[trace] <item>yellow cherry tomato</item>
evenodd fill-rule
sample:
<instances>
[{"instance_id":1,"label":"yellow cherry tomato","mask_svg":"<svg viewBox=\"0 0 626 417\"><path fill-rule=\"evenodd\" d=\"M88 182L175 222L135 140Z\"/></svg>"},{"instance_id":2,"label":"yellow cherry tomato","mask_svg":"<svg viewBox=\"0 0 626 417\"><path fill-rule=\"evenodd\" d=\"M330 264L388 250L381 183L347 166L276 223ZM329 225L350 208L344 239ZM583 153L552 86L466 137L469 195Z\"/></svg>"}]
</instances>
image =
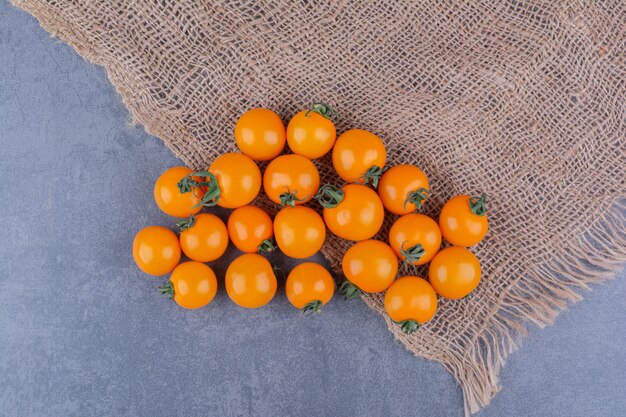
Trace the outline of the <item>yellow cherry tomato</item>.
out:
<instances>
[{"instance_id":1,"label":"yellow cherry tomato","mask_svg":"<svg viewBox=\"0 0 626 417\"><path fill-rule=\"evenodd\" d=\"M179 263L181 255L181 250L178 238L172 231L164 227L158 226L148 226L138 232L133 241L133 257L138 267L144 272L151 275L160 276L169 273Z\"/></svg>"},{"instance_id":2,"label":"yellow cherry tomato","mask_svg":"<svg viewBox=\"0 0 626 417\"><path fill-rule=\"evenodd\" d=\"M323 156L331 150L336 139L336 130L334 125L330 118L335 112L323 103L315 103L310 110L305 110L298 113L291 119L287 127L287 141L290 148L294 153L298 154L310 159L315 159Z\"/></svg>"},{"instance_id":3,"label":"yellow cherry tomato","mask_svg":"<svg viewBox=\"0 0 626 417\"><path fill-rule=\"evenodd\" d=\"M433 219L423 214L407 214L397 219L390 228L389 237L390 245L400 259L408 264L417 265L422 265L428 263L440 249L442 237L439 227Z\"/></svg>"},{"instance_id":4,"label":"yellow cherry tomato","mask_svg":"<svg viewBox=\"0 0 626 417\"><path fill-rule=\"evenodd\" d=\"M403 332L409 334L418 329L420 325L427 322L433 318L437 309L437 296L431 285L425 280L419 277L413 276L406 276L397 279L387 290L384 299L384 306L387 313L392 320L401 326Z\"/></svg>"},{"instance_id":5,"label":"yellow cherry tomato","mask_svg":"<svg viewBox=\"0 0 626 417\"><path fill-rule=\"evenodd\" d=\"M320 179L318 171L314 164L308 159L302 156L294 154L283 155L271 161L265 170L263 178L263 183L264 189L269 198L277 204L286 205L304 204L312 199L318 191Z\"/></svg>"},{"instance_id":6,"label":"yellow cherry tomato","mask_svg":"<svg viewBox=\"0 0 626 417\"><path fill-rule=\"evenodd\" d=\"M187 309L197 309L205 306L211 302L216 295L218 284L215 274L211 268L201 262L189 261L180 264L174 269L168 282L158 289L164 294L168 294L180 306Z\"/></svg>"},{"instance_id":7,"label":"yellow cherry tomato","mask_svg":"<svg viewBox=\"0 0 626 417\"><path fill-rule=\"evenodd\" d=\"M415 166L411 165L399 165L390 169L382 175L378 187L378 193L384 206L389 212L400 215L414 212L420 209L428 196L429 190L429 185L427 177L422 170Z\"/></svg>"},{"instance_id":8,"label":"yellow cherry tomato","mask_svg":"<svg viewBox=\"0 0 626 417\"><path fill-rule=\"evenodd\" d=\"M488 231L488 222L486 214L486 208L487 197L484 193L480 196L457 195L444 204L441 211L439 219L439 223L444 239L453 245L458 246L472 246L483 240Z\"/></svg>"},{"instance_id":9,"label":"yellow cherry tomato","mask_svg":"<svg viewBox=\"0 0 626 417\"><path fill-rule=\"evenodd\" d=\"M235 259L230 265L227 270L225 278L225 284L228 296L235 304L247 308L258 308L263 306L270 302L276 293L277 285L277 281L271 265L267 259L260 255L256 254L244 254Z\"/></svg>"},{"instance_id":10,"label":"yellow cherry tomato","mask_svg":"<svg viewBox=\"0 0 626 417\"><path fill-rule=\"evenodd\" d=\"M293 306L299 309L306 315L315 312L319 313L321 309L332 297L334 292L335 284L334 280L326 268L316 263L310 262L306 262L296 266L290 273L286 281L285 288L286 294L289 301Z\"/></svg>"},{"instance_id":11,"label":"yellow cherry tomato","mask_svg":"<svg viewBox=\"0 0 626 417\"><path fill-rule=\"evenodd\" d=\"M470 294L479 284L481 276L481 269L479 261L475 255L465 248L459 247L449 247L442 250L434 257L429 266L429 281L437 293L442 296L451 299L457 299L462 298Z\"/></svg>"},{"instance_id":12,"label":"yellow cherry tomato","mask_svg":"<svg viewBox=\"0 0 626 417\"><path fill-rule=\"evenodd\" d=\"M243 252L249 253L262 252L270 252L275 249L272 241L273 235L273 224L269 215L263 210L257 207L248 205L236 209L231 213L227 223L228 232L230 239L237 248Z\"/></svg>"},{"instance_id":13,"label":"yellow cherry tomato","mask_svg":"<svg viewBox=\"0 0 626 417\"><path fill-rule=\"evenodd\" d=\"M333 207L327 206L323 209L323 216L327 227L334 234L344 239L356 241L365 240L374 236L380 229L383 223L384 217L384 209L381 201L376 192L364 185L353 184L349 184L340 189L343 193L343 199Z\"/></svg>"},{"instance_id":14,"label":"yellow cherry tomato","mask_svg":"<svg viewBox=\"0 0 626 417\"><path fill-rule=\"evenodd\" d=\"M326 234L326 229L323 221L319 214L310 208L303 206L298 206L294 207L286 207L280 210L274 220L274 234L277 245L285 255L294 258L306 258L312 256L320 250L325 240Z\"/></svg>"},{"instance_id":15,"label":"yellow cherry tomato","mask_svg":"<svg viewBox=\"0 0 626 417\"><path fill-rule=\"evenodd\" d=\"M389 287L395 278L398 270L398 260L393 250L386 243L376 240L365 240L355 244L345 252L342 262L342 270L349 284L343 283L340 289L341 294L346 298L353 298L359 295L359 290L364 292L375 293L383 291Z\"/></svg>"},{"instance_id":16,"label":"yellow cherry tomato","mask_svg":"<svg viewBox=\"0 0 626 417\"><path fill-rule=\"evenodd\" d=\"M281 153L285 144L285 128L283 123L278 114L268 109L262 108L256 108L248 111L241 116L237 122L235 128L235 137L236 143L242 153L257 161L264 161L272 159Z\"/></svg>"},{"instance_id":17,"label":"yellow cherry tomato","mask_svg":"<svg viewBox=\"0 0 626 417\"><path fill-rule=\"evenodd\" d=\"M203 213L195 216L185 223L178 223L181 225L180 242L183 253L192 260L202 262L210 262L215 260L222 256L227 248L229 239L227 229L222 220L213 214Z\"/></svg>"},{"instance_id":18,"label":"yellow cherry tomato","mask_svg":"<svg viewBox=\"0 0 626 417\"><path fill-rule=\"evenodd\" d=\"M353 129L345 132L338 137L335 143L332 154L332 159L335 170L340 177L347 182L363 183L372 182L375 187L386 161L386 151L382 140L372 133L361 129Z\"/></svg>"},{"instance_id":19,"label":"yellow cherry tomato","mask_svg":"<svg viewBox=\"0 0 626 417\"><path fill-rule=\"evenodd\" d=\"M255 162L246 155L238 153L225 153L218 157L210 166L209 171L216 177L220 192L217 202L218 206L226 208L237 208L248 204L254 200L260 191L261 185L261 174L259 169Z\"/></svg>"},{"instance_id":20,"label":"yellow cherry tomato","mask_svg":"<svg viewBox=\"0 0 626 417\"><path fill-rule=\"evenodd\" d=\"M183 218L199 212L202 208L200 203L204 193L203 188L196 188L189 192L181 193L177 185L181 180L191 174L192 170L186 167L178 166L166 170L157 180L154 187L154 197L157 204L160 209L167 214L176 217ZM199 177L194 179L200 181Z\"/></svg>"}]
</instances>

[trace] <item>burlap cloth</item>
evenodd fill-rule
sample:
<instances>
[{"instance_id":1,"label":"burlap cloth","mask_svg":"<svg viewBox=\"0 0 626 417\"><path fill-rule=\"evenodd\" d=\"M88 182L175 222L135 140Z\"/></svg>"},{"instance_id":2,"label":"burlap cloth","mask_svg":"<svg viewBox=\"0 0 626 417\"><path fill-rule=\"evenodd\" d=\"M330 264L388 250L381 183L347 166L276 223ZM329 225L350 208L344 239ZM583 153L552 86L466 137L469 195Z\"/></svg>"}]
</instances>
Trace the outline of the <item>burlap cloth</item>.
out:
<instances>
[{"instance_id":1,"label":"burlap cloth","mask_svg":"<svg viewBox=\"0 0 626 417\"><path fill-rule=\"evenodd\" d=\"M221 152L234 150L233 129L236 118L252 106L268 106L287 119L311 100L325 100L340 112L339 132L355 126L373 131L386 141L389 165L405 162L419 165L432 181L432 195L425 212L435 216L444 201L456 193L488 192L491 233L475 250L484 268L483 281L471 300L441 302L437 317L409 338L385 318L393 335L414 354L441 362L463 387L466 413L486 405L499 389L498 373L529 322L545 326L589 284L609 278L626 258L624 96L625 3L621 1L454 1L443 4L430 1L245 2L13 0L16 5L33 14L52 35L60 37L87 59L103 66L135 119L193 168L204 168ZM330 237L323 252L337 270L347 243ZM324 179L336 182L328 157L317 163ZM368 295L363 300L378 313L383 311L381 295Z\"/></svg>"}]
</instances>

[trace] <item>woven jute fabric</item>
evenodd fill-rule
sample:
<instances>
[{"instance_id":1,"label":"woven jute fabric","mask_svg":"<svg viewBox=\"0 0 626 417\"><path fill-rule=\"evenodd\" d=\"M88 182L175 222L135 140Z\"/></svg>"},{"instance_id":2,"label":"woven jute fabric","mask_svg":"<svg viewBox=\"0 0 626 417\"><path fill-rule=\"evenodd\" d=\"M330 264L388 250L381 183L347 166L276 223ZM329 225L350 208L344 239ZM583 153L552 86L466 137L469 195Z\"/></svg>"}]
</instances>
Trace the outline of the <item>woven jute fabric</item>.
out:
<instances>
[{"instance_id":1,"label":"woven jute fabric","mask_svg":"<svg viewBox=\"0 0 626 417\"><path fill-rule=\"evenodd\" d=\"M624 98L625 3L621 1L381 1L229 2L190 0L176 1L127 1L13 0L15 4L37 17L45 29L72 45L84 58L103 66L135 120L165 143L192 168L206 168L219 153L236 150L233 138L234 121L245 111L258 105L274 109L286 120L311 101L325 100L339 112L338 132L357 127L369 130L383 138L388 151L388 165L414 163L428 174L433 192L424 211L434 217L445 200L456 194L487 192L490 198L488 238L473 249L482 262L484 280L470 300L441 300L436 318L408 337L386 318L390 331L411 352L440 362L455 375L464 392L466 414L485 406L499 389L498 373L530 322L546 326L569 302L579 299L579 290L611 276L626 258ZM323 253L338 272L342 255L351 243L329 236ZM316 162L324 181L338 183L328 156ZM362 298L375 311L383 313L382 295L367 295ZM379 237L385 240L390 218ZM414 384L423 383L416 374Z\"/></svg>"}]
</instances>

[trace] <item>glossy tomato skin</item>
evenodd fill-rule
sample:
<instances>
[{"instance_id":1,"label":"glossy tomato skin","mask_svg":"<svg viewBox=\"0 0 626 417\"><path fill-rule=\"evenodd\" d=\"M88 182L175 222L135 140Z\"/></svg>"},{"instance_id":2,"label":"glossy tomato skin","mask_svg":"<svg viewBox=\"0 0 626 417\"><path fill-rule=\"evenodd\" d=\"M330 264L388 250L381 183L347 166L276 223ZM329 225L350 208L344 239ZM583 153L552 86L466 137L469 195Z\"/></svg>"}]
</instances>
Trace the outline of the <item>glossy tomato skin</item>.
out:
<instances>
[{"instance_id":1,"label":"glossy tomato skin","mask_svg":"<svg viewBox=\"0 0 626 417\"><path fill-rule=\"evenodd\" d=\"M286 281L285 288L286 294L289 301L293 306L299 309L303 309L308 304L315 301L319 301L324 305L329 302L334 293L335 285L332 275L322 266L316 263L310 262L306 262L296 266L290 273Z\"/></svg>"},{"instance_id":2,"label":"glossy tomato skin","mask_svg":"<svg viewBox=\"0 0 626 417\"><path fill-rule=\"evenodd\" d=\"M459 299L468 295L479 285L481 276L481 269L480 264L476 256L467 249L460 247L449 247L442 250L434 257L429 266L429 280L436 292L443 297L451 299Z\"/></svg>"},{"instance_id":3,"label":"glossy tomato skin","mask_svg":"<svg viewBox=\"0 0 626 417\"><path fill-rule=\"evenodd\" d=\"M173 289L173 300L180 306L187 309L197 309L206 306L212 301L216 294L218 285L215 274L211 268L202 263L194 261L190 261L179 264L173 271L170 278L170 283Z\"/></svg>"},{"instance_id":4,"label":"glossy tomato skin","mask_svg":"<svg viewBox=\"0 0 626 417\"><path fill-rule=\"evenodd\" d=\"M260 191L261 185L261 174L259 169L255 162L246 155L238 153L225 153L214 160L208 171L216 175L220 190L220 196L217 205L226 208L237 208L248 204L254 200Z\"/></svg>"},{"instance_id":5,"label":"glossy tomato skin","mask_svg":"<svg viewBox=\"0 0 626 417\"><path fill-rule=\"evenodd\" d=\"M408 196L418 190L423 189L429 190L429 185L427 177L422 170L415 166L411 165L397 165L384 173L381 178L378 187L378 193L384 206L389 212L400 215L406 214L417 211L419 209L412 201L405 202ZM427 195L428 191L423 194Z\"/></svg>"},{"instance_id":6,"label":"glossy tomato skin","mask_svg":"<svg viewBox=\"0 0 626 417\"><path fill-rule=\"evenodd\" d=\"M269 215L263 210L254 206L247 205L236 209L230 215L227 224L227 228L230 239L237 248L243 252L248 253L256 253L263 241L273 238L273 224Z\"/></svg>"},{"instance_id":7,"label":"glossy tomato skin","mask_svg":"<svg viewBox=\"0 0 626 417\"><path fill-rule=\"evenodd\" d=\"M372 133L361 129L352 129L345 132L338 137L335 143L332 154L333 165L337 173L344 181L352 183L362 183L365 181L360 177L364 175L366 171L374 165L383 168L386 161L386 151L382 140Z\"/></svg>"},{"instance_id":8,"label":"glossy tomato skin","mask_svg":"<svg viewBox=\"0 0 626 417\"><path fill-rule=\"evenodd\" d=\"M287 141L290 148L295 154L301 155L309 159L316 159L322 157L332 149L336 139L336 130L332 121L318 113L313 111L304 110L296 114L290 121L287 127Z\"/></svg>"},{"instance_id":9,"label":"glossy tomato skin","mask_svg":"<svg viewBox=\"0 0 626 417\"><path fill-rule=\"evenodd\" d=\"M251 253L241 255L232 262L227 270L225 278L225 284L228 296L235 304L247 308L258 308L263 306L270 302L276 293L277 285L277 281L271 265L267 259L260 255Z\"/></svg>"},{"instance_id":10,"label":"glossy tomato skin","mask_svg":"<svg viewBox=\"0 0 626 417\"><path fill-rule=\"evenodd\" d=\"M235 137L236 143L242 153L257 161L264 161L272 159L281 153L284 148L285 142L285 127L280 117L274 112L268 109L262 108L256 108L248 111L241 116L237 122L235 128Z\"/></svg>"},{"instance_id":11,"label":"glossy tomato skin","mask_svg":"<svg viewBox=\"0 0 626 417\"><path fill-rule=\"evenodd\" d=\"M398 260L394 252L388 245L383 242L375 240L366 240L357 243L347 250L342 261L342 270L347 280L364 292L373 293L381 292L388 288L395 279L398 269Z\"/></svg>"},{"instance_id":12,"label":"glossy tomato skin","mask_svg":"<svg viewBox=\"0 0 626 417\"><path fill-rule=\"evenodd\" d=\"M274 220L274 234L277 245L286 256L299 259L310 257L320 250L325 240L326 234L326 229L323 221L319 214L310 208L303 206L297 206L295 207L285 207L279 211Z\"/></svg>"},{"instance_id":13,"label":"glossy tomato skin","mask_svg":"<svg viewBox=\"0 0 626 417\"><path fill-rule=\"evenodd\" d=\"M195 221L194 225L180 233L180 242L183 253L192 260L202 262L210 262L215 260L222 256L227 248L229 240L227 229L222 220L218 217L212 214L206 213L202 213L195 216Z\"/></svg>"},{"instance_id":14,"label":"glossy tomato skin","mask_svg":"<svg viewBox=\"0 0 626 417\"><path fill-rule=\"evenodd\" d=\"M389 236L390 245L399 258L404 261L405 257L402 253L403 248L406 250L417 245L421 245L425 252L417 261L409 262L415 265L422 265L428 263L435 255L439 250L441 246L442 238L439 227L433 219L425 215L416 213L403 215L395 221L390 229Z\"/></svg>"},{"instance_id":15,"label":"glossy tomato skin","mask_svg":"<svg viewBox=\"0 0 626 417\"><path fill-rule=\"evenodd\" d=\"M435 292L431 285L425 280L419 277L413 276L406 276L397 279L387 290L384 299L384 307L390 318L394 321L400 323L409 320L413 320L420 324L426 323L434 317L437 309L437 297Z\"/></svg>"},{"instance_id":16,"label":"glossy tomato skin","mask_svg":"<svg viewBox=\"0 0 626 417\"><path fill-rule=\"evenodd\" d=\"M175 233L165 227L157 226L148 226L138 232L133 241L133 257L138 267L144 272L151 275L159 276L164 275L172 271L180 261L181 255L181 250L178 238Z\"/></svg>"},{"instance_id":17,"label":"glossy tomato skin","mask_svg":"<svg viewBox=\"0 0 626 417\"><path fill-rule=\"evenodd\" d=\"M277 204L281 204L281 194L286 193L295 193L294 204L303 204L309 201L314 197L318 190L320 181L319 172L313 163L308 159L302 156L294 154L280 156L270 162L264 172L263 181L264 190L270 199Z\"/></svg>"},{"instance_id":18,"label":"glossy tomato skin","mask_svg":"<svg viewBox=\"0 0 626 417\"><path fill-rule=\"evenodd\" d=\"M367 186L355 184L348 184L341 189L344 191L344 199L336 207L330 208L324 208L323 213L324 220L329 230L334 234L346 240L359 241L369 239L375 235L380 229L383 223L384 217L384 208L377 193Z\"/></svg>"},{"instance_id":19,"label":"glossy tomato skin","mask_svg":"<svg viewBox=\"0 0 626 417\"><path fill-rule=\"evenodd\" d=\"M472 246L483 240L488 231L488 221L486 215L480 216L471 212L470 207L470 197L466 195L458 195L446 202L442 208L439 219L439 223L444 239L453 245L458 246Z\"/></svg>"},{"instance_id":20,"label":"glossy tomato skin","mask_svg":"<svg viewBox=\"0 0 626 417\"><path fill-rule=\"evenodd\" d=\"M153 192L155 200L158 206L162 211L171 216L181 218L189 217L192 214L198 213L202 208L200 201L205 192L201 189L195 188L191 192L181 193L177 186L178 182L193 171L186 167L178 166L166 170L156 181ZM202 181L198 177L196 181Z\"/></svg>"}]
</instances>

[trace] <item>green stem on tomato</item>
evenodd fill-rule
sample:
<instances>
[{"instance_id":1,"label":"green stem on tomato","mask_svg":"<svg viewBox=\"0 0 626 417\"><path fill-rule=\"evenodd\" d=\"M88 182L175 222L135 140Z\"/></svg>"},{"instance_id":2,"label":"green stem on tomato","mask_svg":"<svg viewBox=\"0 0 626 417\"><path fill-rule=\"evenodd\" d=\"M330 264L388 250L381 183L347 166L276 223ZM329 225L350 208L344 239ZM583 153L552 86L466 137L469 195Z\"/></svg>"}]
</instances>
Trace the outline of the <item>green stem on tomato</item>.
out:
<instances>
[{"instance_id":1,"label":"green stem on tomato","mask_svg":"<svg viewBox=\"0 0 626 417\"><path fill-rule=\"evenodd\" d=\"M487 197L486 193L483 193L479 196L470 196L469 201L470 211L474 214L478 216L485 216L487 208Z\"/></svg>"},{"instance_id":2,"label":"green stem on tomato","mask_svg":"<svg viewBox=\"0 0 626 417\"><path fill-rule=\"evenodd\" d=\"M421 209L424 202L429 196L429 189L425 188L420 188L416 190L411 192L410 192L404 202L404 207L405 211L408 203L414 204L417 209Z\"/></svg>"},{"instance_id":3,"label":"green stem on tomato","mask_svg":"<svg viewBox=\"0 0 626 417\"><path fill-rule=\"evenodd\" d=\"M161 293L162 294L167 294L169 299L172 299L174 296L174 289L170 281L167 281L162 285L158 287L158 289Z\"/></svg>"},{"instance_id":4,"label":"green stem on tomato","mask_svg":"<svg viewBox=\"0 0 626 417\"><path fill-rule=\"evenodd\" d=\"M343 281L338 290L338 293L343 296L345 300L357 298L361 295L362 291L355 285L346 279L345 281Z\"/></svg>"},{"instance_id":5,"label":"green stem on tomato","mask_svg":"<svg viewBox=\"0 0 626 417\"><path fill-rule=\"evenodd\" d=\"M420 325L417 321L413 320L403 320L405 321L396 322L401 328L402 332L409 335L418 330L419 330L420 326Z\"/></svg>"},{"instance_id":6,"label":"green stem on tomato","mask_svg":"<svg viewBox=\"0 0 626 417\"><path fill-rule=\"evenodd\" d=\"M331 107L327 104L322 102L314 102L310 107L305 114L305 117L310 117L311 112L320 114L322 116L330 120L333 118L338 118L338 113Z\"/></svg>"},{"instance_id":7,"label":"green stem on tomato","mask_svg":"<svg viewBox=\"0 0 626 417\"><path fill-rule=\"evenodd\" d=\"M377 188L378 184L383 172L383 168L376 165L374 165L369 168L366 171L362 176L356 180L363 180L363 183L366 184L370 183L375 188Z\"/></svg>"},{"instance_id":8,"label":"green stem on tomato","mask_svg":"<svg viewBox=\"0 0 626 417\"><path fill-rule=\"evenodd\" d=\"M334 208L343 201L344 197L344 191L331 184L324 184L319 190L317 194L313 197L325 208Z\"/></svg>"},{"instance_id":9,"label":"green stem on tomato","mask_svg":"<svg viewBox=\"0 0 626 417\"><path fill-rule=\"evenodd\" d=\"M301 310L304 316L309 316L314 313L320 313L322 308L323 304L320 300L315 300L306 304Z\"/></svg>"}]
</instances>

